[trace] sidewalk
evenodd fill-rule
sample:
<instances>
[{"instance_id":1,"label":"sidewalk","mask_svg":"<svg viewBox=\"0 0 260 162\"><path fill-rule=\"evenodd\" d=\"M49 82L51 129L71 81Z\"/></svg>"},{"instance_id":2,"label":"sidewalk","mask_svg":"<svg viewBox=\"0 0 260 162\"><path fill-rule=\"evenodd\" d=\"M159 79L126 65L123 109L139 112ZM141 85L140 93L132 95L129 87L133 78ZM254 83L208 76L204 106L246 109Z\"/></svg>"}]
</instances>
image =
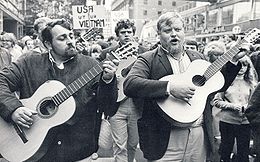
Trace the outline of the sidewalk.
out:
<instances>
[{"instance_id":1,"label":"sidewalk","mask_svg":"<svg viewBox=\"0 0 260 162\"><path fill-rule=\"evenodd\" d=\"M95 161L100 162L114 162L112 149L110 150L105 150L99 149L97 153L98 153L99 157L98 160L94 161L97 162ZM135 162L146 162L148 161L144 159L143 154L139 147L138 146L135 157Z\"/></svg>"}]
</instances>

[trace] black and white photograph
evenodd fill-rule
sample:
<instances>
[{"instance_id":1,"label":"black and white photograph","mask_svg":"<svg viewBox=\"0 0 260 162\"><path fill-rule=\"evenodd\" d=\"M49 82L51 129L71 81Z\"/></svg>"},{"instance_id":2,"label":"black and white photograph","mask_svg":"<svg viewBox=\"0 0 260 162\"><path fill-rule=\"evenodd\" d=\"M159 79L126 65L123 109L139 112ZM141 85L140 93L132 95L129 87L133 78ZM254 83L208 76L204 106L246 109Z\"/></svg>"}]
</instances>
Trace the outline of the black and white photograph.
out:
<instances>
[{"instance_id":1,"label":"black and white photograph","mask_svg":"<svg viewBox=\"0 0 260 162\"><path fill-rule=\"evenodd\" d=\"M260 0L0 0L0 162L260 162Z\"/></svg>"}]
</instances>

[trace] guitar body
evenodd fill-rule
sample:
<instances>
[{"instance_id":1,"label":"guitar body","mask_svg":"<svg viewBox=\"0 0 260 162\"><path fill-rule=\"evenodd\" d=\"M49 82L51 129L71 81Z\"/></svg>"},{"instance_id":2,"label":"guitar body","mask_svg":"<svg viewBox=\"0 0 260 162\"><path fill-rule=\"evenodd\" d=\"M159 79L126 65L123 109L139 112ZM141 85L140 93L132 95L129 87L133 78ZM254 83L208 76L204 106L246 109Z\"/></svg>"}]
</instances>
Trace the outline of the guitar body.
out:
<instances>
[{"instance_id":1,"label":"guitar body","mask_svg":"<svg viewBox=\"0 0 260 162\"><path fill-rule=\"evenodd\" d=\"M170 95L167 99L159 100L157 102L162 111L163 115L166 115L166 119L168 120L177 126L186 126L191 124L199 118L203 113L208 95L218 90L223 87L224 83L224 78L221 72L218 72L214 75L201 86L196 85L193 80L194 76L202 76L206 70L211 64L204 60L194 60L189 66L187 70L183 73L179 75L169 75L162 78L160 80L168 81L181 80L189 85L195 85L196 89L194 96L190 99L188 103L182 100L176 98Z\"/></svg>"},{"instance_id":2,"label":"guitar body","mask_svg":"<svg viewBox=\"0 0 260 162\"><path fill-rule=\"evenodd\" d=\"M46 102L44 101L49 101L51 97L55 95L66 87L60 82L52 80L53 81L48 81L41 85L36 91L33 96L27 99L22 99L21 101L25 107L27 107L37 111L39 113L33 116L34 122L30 129L25 128L21 127L25 134L25 137L29 140L25 143L23 142L16 131L11 123L8 123L1 118L0 119L0 129L1 127L0 136L0 152L4 158L12 162L19 162L31 159L41 158L39 157L33 157L38 155L38 151L43 149L42 146L44 141L47 134L50 129L67 121L71 118L75 111L76 106L74 98L71 96L65 101L57 107L52 105L52 104L48 107L52 107L48 111L44 110Z\"/></svg>"},{"instance_id":3,"label":"guitar body","mask_svg":"<svg viewBox=\"0 0 260 162\"><path fill-rule=\"evenodd\" d=\"M116 72L117 80L118 93L118 97L117 102L119 102L125 99L126 97L126 96L123 91L123 84L125 80L130 69L127 68L136 61L136 57L134 56L130 56L132 57L128 57L124 59L120 59L122 60L119 62L118 68Z\"/></svg>"}]
</instances>

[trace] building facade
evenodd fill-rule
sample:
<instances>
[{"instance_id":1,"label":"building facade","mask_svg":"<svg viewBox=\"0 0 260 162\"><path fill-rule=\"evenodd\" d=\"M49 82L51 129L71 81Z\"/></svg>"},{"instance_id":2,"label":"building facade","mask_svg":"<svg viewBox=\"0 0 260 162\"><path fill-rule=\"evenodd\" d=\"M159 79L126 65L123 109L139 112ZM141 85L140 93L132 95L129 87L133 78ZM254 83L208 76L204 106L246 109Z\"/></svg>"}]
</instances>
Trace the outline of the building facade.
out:
<instances>
[{"instance_id":1,"label":"building facade","mask_svg":"<svg viewBox=\"0 0 260 162\"><path fill-rule=\"evenodd\" d=\"M24 16L25 6L26 0L0 0L0 32L4 32L2 31L14 33L17 37L17 38L21 38L23 35L24 25L25 27Z\"/></svg>"},{"instance_id":2,"label":"building facade","mask_svg":"<svg viewBox=\"0 0 260 162\"><path fill-rule=\"evenodd\" d=\"M188 10L181 13L184 18L186 23L185 28L187 36L195 39L200 40L204 38L209 39L215 36L222 36L228 34L233 34L233 28L239 26L242 33L246 31L251 28L259 28L260 24L260 0L224 0L217 3L200 7L195 10Z\"/></svg>"},{"instance_id":3,"label":"building facade","mask_svg":"<svg viewBox=\"0 0 260 162\"><path fill-rule=\"evenodd\" d=\"M221 37L221 36L233 34L233 29L238 26L241 30L241 34L251 28L259 28L260 24L260 0L219 0L215 3L208 3L197 5L186 10L184 9L189 7L179 6L177 10L179 11L183 18L185 23L185 33L187 38L191 39L195 39L198 41L204 41L208 42L212 37ZM157 38L156 29L156 20L153 20L148 23L144 25L142 32L142 38L145 40L154 42Z\"/></svg>"},{"instance_id":4,"label":"building facade","mask_svg":"<svg viewBox=\"0 0 260 162\"><path fill-rule=\"evenodd\" d=\"M129 18L135 21L135 24L137 28L136 35L140 37L143 26L149 22L150 22L150 20L156 19L163 13L169 11L176 10L177 6L181 6L188 3L194 3L192 2L186 2L182 0L115 0L112 2L111 9L113 11L128 11L129 13Z\"/></svg>"},{"instance_id":5,"label":"building facade","mask_svg":"<svg viewBox=\"0 0 260 162\"><path fill-rule=\"evenodd\" d=\"M153 43L157 42L158 41L156 27L157 20L160 15L161 14L158 14L145 23L142 28L141 32L140 37L143 41L147 41ZM172 11L174 10L180 13L186 12L188 11L192 11L196 9L196 8L200 8L210 3L206 2L197 2L193 1L185 2L181 1L178 3L176 3L176 7L173 9L168 9L170 10L165 9L161 10L163 11L163 13L170 11ZM191 28L185 26L185 29L187 32L186 28ZM193 18L191 17L189 18L191 19ZM190 17L186 17L188 18Z\"/></svg>"}]
</instances>

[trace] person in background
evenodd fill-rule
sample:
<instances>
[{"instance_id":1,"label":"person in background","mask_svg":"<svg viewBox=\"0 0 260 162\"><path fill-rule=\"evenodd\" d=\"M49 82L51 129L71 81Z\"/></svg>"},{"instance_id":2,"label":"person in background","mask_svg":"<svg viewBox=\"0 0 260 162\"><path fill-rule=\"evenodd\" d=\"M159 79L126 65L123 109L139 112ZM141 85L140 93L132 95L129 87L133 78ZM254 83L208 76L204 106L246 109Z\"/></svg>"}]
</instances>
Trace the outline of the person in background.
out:
<instances>
[{"instance_id":1,"label":"person in background","mask_svg":"<svg viewBox=\"0 0 260 162\"><path fill-rule=\"evenodd\" d=\"M250 54L250 58L255 68L258 75L259 76L260 76L260 44L260 40L258 40L255 45L253 52ZM258 81L260 81L260 77L259 78L258 76Z\"/></svg>"},{"instance_id":2,"label":"person in background","mask_svg":"<svg viewBox=\"0 0 260 162\"><path fill-rule=\"evenodd\" d=\"M133 162L139 140L138 139L137 120L141 117L141 112L137 105L133 101L133 99L126 96L121 100L117 102L117 110L116 114L110 117L109 120L112 130L112 135L114 142L113 149L115 162ZM118 21L115 28L115 32L118 38L118 45L112 49L113 51L121 47L127 43L134 41L133 37L135 33L136 29L135 24L128 19L125 19ZM126 65L125 69L127 69L125 72L126 75L131 67L132 62L130 63L126 63L130 65L130 67ZM122 82L126 76L119 76L118 77L118 82ZM133 56L137 54L133 51ZM122 68L117 70L123 70Z\"/></svg>"},{"instance_id":3,"label":"person in background","mask_svg":"<svg viewBox=\"0 0 260 162\"><path fill-rule=\"evenodd\" d=\"M7 49L11 55L12 59L11 58L12 62L14 62L23 54L22 52L22 48L18 45L16 44L17 40L15 35L13 33L9 33L7 32L3 34L2 38L2 42L3 48Z\"/></svg>"},{"instance_id":4,"label":"person in background","mask_svg":"<svg viewBox=\"0 0 260 162\"><path fill-rule=\"evenodd\" d=\"M109 36L111 37L108 37L107 41L109 45L109 46L113 46L113 45L117 44L117 38L113 36Z\"/></svg>"},{"instance_id":5,"label":"person in background","mask_svg":"<svg viewBox=\"0 0 260 162\"><path fill-rule=\"evenodd\" d=\"M253 148L252 153L256 155L254 162L259 162L260 160L260 108L260 86L259 81L249 101L247 109L246 108L245 114L249 122L252 129L253 137ZM259 73L260 75L260 54L259 49L255 49L255 50L251 55L250 57L252 61L258 75L258 81L260 80L259 77L260 79ZM256 44L260 44L259 40Z\"/></svg>"},{"instance_id":6,"label":"person in background","mask_svg":"<svg viewBox=\"0 0 260 162\"><path fill-rule=\"evenodd\" d=\"M11 56L8 50L3 48L2 45L3 41L2 43L3 36L1 34L0 36L0 70L4 68L6 66L10 65L11 63Z\"/></svg>"},{"instance_id":7,"label":"person in background","mask_svg":"<svg viewBox=\"0 0 260 162\"><path fill-rule=\"evenodd\" d=\"M224 54L226 51L226 47L224 43L225 42L219 41L212 41L210 42L205 46L204 53L203 53L205 57L208 61L212 63L213 62L220 56Z\"/></svg>"},{"instance_id":8,"label":"person in background","mask_svg":"<svg viewBox=\"0 0 260 162\"><path fill-rule=\"evenodd\" d=\"M200 42L198 44L198 52L203 53L204 53L204 49L205 47L204 43Z\"/></svg>"},{"instance_id":9,"label":"person in background","mask_svg":"<svg viewBox=\"0 0 260 162\"><path fill-rule=\"evenodd\" d=\"M39 53L32 50L30 54L25 54L21 57L9 67L4 68L0 73L0 116L7 122L13 122L23 128L30 129L35 121L35 115L42 113L45 115L55 113L51 108L46 110L46 112L41 112L24 106L15 96L12 92L19 90L20 94L20 99L30 98L42 84L49 80L56 80L67 86L84 75L93 67L100 63L94 59L78 53L75 47L75 40L73 31L70 23L62 19L58 19L47 24L45 28L41 33L42 42L48 50L46 53ZM104 61L100 66L102 73L95 77L86 84L77 85L78 90L72 94L75 100L75 111L72 117L67 121L49 130L45 139L48 139L46 147L42 149L42 156L36 157L41 162L91 162L91 155L98 150L98 141L101 119L100 111L112 116L116 105L117 93L117 83L115 73L117 68L118 60ZM52 91L53 86L47 90ZM79 83L83 83L84 78ZM67 91L72 91L68 87ZM73 104L68 105L73 107Z\"/></svg>"},{"instance_id":10,"label":"person in background","mask_svg":"<svg viewBox=\"0 0 260 162\"><path fill-rule=\"evenodd\" d=\"M186 83L184 78L176 75L183 73L192 61L196 59L202 59L204 58L199 52L184 50L184 41L185 37L184 30L184 22L180 15L176 12L167 12L159 17L157 24L157 30L160 41L158 47L139 56L130 71L124 83L124 93L129 97L142 99L144 102L142 116L138 121L138 130L140 147L146 159L150 162L171 162L175 161L186 162L205 162L209 154L213 152L214 141L212 130L212 122L211 109L208 108L209 100L206 101L206 106L202 115L195 121L188 125L180 123L180 125L172 123L162 111L156 101L160 99L167 99L170 95L184 102L188 102L190 98L192 98L196 91L195 86ZM226 90L233 80L241 67L241 63L237 62L241 57L245 55L245 52L239 52L233 59L234 64L229 62L225 65L228 67L222 70L225 80L225 84L220 91ZM177 77L170 81L161 81L159 79L167 75L173 75ZM174 105L168 105L170 106L174 109Z\"/></svg>"},{"instance_id":11,"label":"person in background","mask_svg":"<svg viewBox=\"0 0 260 162\"><path fill-rule=\"evenodd\" d=\"M204 53L203 53L206 59L207 60L212 63L220 56L224 54L226 50L225 45L225 44L220 41L213 41L211 42L205 46ZM221 110L212 105L212 101L214 97L214 95L211 95L209 99L209 100L211 104L209 106L212 111L212 123L213 133L215 145L213 146L215 150L219 150L220 141L221 137L220 138L219 123L219 114ZM219 162L220 158L218 151L214 152L213 157L214 161L212 162Z\"/></svg>"},{"instance_id":12,"label":"person in background","mask_svg":"<svg viewBox=\"0 0 260 162\"><path fill-rule=\"evenodd\" d=\"M94 38L96 42L100 41L104 41L104 36L100 33L97 34L97 36L96 34Z\"/></svg>"},{"instance_id":13,"label":"person in background","mask_svg":"<svg viewBox=\"0 0 260 162\"><path fill-rule=\"evenodd\" d=\"M33 43L35 43L33 39L31 39L28 35L27 37L24 41L24 46L22 52L25 53L26 53L34 49L35 48L35 44Z\"/></svg>"},{"instance_id":14,"label":"person in background","mask_svg":"<svg viewBox=\"0 0 260 162\"><path fill-rule=\"evenodd\" d=\"M94 44L90 46L88 50L89 50L89 55L94 58L98 60L100 59L100 55L102 51L102 47L98 44Z\"/></svg>"},{"instance_id":15,"label":"person in background","mask_svg":"<svg viewBox=\"0 0 260 162\"><path fill-rule=\"evenodd\" d=\"M37 35L37 38L35 38L35 46L34 51L41 53L46 52L47 49L45 47L42 42L41 33L44 28L45 28L48 23L52 21L53 20L47 17L39 17L41 18L37 18L34 23L33 27L34 27L35 34Z\"/></svg>"},{"instance_id":16,"label":"person in background","mask_svg":"<svg viewBox=\"0 0 260 162\"><path fill-rule=\"evenodd\" d=\"M244 113L247 107L249 99L253 92L257 83L257 75L250 59L248 56L245 56L239 60L242 64L242 67L236 77L232 84L225 92L221 92L217 94L213 100L213 106L222 110L219 114L220 121L219 124L219 129L221 134L220 155L220 162L230 162L231 153L232 153L235 141L236 139L236 150L237 150L235 158L237 162L249 162L249 149L251 133L251 128L247 119Z\"/></svg>"},{"instance_id":17,"label":"person in background","mask_svg":"<svg viewBox=\"0 0 260 162\"><path fill-rule=\"evenodd\" d=\"M198 51L198 46L197 41L193 40L185 40L184 48L187 50L193 50Z\"/></svg>"}]
</instances>

